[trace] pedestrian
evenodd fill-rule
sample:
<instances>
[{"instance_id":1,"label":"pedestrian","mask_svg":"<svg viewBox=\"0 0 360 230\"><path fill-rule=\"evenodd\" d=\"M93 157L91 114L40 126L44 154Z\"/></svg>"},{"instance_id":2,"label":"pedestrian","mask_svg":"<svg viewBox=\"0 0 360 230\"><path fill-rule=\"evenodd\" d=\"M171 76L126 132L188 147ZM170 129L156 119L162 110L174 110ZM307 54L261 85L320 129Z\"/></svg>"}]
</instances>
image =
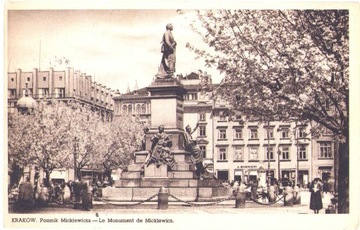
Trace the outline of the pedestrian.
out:
<instances>
[{"instance_id":1,"label":"pedestrian","mask_svg":"<svg viewBox=\"0 0 360 230\"><path fill-rule=\"evenodd\" d=\"M73 183L74 200L74 203L79 203L81 198L81 183L78 177Z\"/></svg>"},{"instance_id":2,"label":"pedestrian","mask_svg":"<svg viewBox=\"0 0 360 230\"><path fill-rule=\"evenodd\" d=\"M256 180L252 180L251 185L251 196L253 199L257 199L257 194L258 182L257 184L258 180L254 179Z\"/></svg>"},{"instance_id":3,"label":"pedestrian","mask_svg":"<svg viewBox=\"0 0 360 230\"><path fill-rule=\"evenodd\" d=\"M91 211L90 210L92 207L92 194L91 190L92 190L91 186L89 185L87 181L83 181L81 184L81 192L82 204L82 208L87 211Z\"/></svg>"},{"instance_id":4,"label":"pedestrian","mask_svg":"<svg viewBox=\"0 0 360 230\"><path fill-rule=\"evenodd\" d=\"M19 193L18 200L16 204L17 209L21 210L22 211L26 211L30 210L34 208L34 189L30 181L30 177L26 177L25 181L20 184L19 189Z\"/></svg>"},{"instance_id":5,"label":"pedestrian","mask_svg":"<svg viewBox=\"0 0 360 230\"><path fill-rule=\"evenodd\" d=\"M320 209L324 208L323 207L322 200L322 183L321 183L319 178L315 178L311 184L310 187L310 193L311 191L310 200L310 209L314 211L315 214L318 214Z\"/></svg>"}]
</instances>

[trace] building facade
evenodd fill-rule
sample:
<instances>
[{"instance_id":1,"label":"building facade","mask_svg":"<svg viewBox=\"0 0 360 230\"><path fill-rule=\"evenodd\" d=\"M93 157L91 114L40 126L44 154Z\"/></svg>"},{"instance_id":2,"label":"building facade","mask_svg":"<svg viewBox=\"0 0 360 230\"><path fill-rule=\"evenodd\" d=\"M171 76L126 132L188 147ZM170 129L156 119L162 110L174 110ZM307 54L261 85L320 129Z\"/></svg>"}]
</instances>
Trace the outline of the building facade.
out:
<instances>
[{"instance_id":1,"label":"building facade","mask_svg":"<svg viewBox=\"0 0 360 230\"><path fill-rule=\"evenodd\" d=\"M66 101L71 100L75 100L81 103L90 105L100 113L105 120L111 119L113 112L113 102L112 98L116 92L107 87L92 81L92 77L68 67L63 71L55 71L52 67L47 71L40 71L36 68L29 72L23 72L20 68L15 72L8 72L8 112L12 113L16 112L16 103L24 94L27 89L29 96L37 101L42 100L51 100L53 99Z\"/></svg>"},{"instance_id":2,"label":"building facade","mask_svg":"<svg viewBox=\"0 0 360 230\"><path fill-rule=\"evenodd\" d=\"M213 166L214 173L218 179L226 181L260 179L260 183L265 185L267 178L272 177L280 179L287 178L293 181L297 179L304 188L314 177L319 177L324 180L334 176L334 144L330 136L325 133L319 138L312 137L310 131L312 123L305 124L289 122L272 121L268 123L247 120L242 116L235 116L230 119L228 115L228 105L226 101L210 99L211 87L217 87L212 83L210 88L203 88L197 74L193 73L179 79L188 93L184 96L184 126L189 125L194 129L198 123L198 128L192 135L197 138L197 143L202 150L205 161ZM114 115L127 114L137 115L150 127L151 107L149 92L144 88L114 97Z\"/></svg>"}]
</instances>

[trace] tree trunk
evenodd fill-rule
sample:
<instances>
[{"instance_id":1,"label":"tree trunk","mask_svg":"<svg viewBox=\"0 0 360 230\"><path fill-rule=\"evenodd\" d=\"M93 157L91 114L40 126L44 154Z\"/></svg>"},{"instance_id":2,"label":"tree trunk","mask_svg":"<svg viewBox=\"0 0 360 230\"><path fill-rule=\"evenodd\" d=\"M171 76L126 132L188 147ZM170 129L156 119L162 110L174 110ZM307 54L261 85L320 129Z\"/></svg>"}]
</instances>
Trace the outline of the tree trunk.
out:
<instances>
[{"instance_id":1,"label":"tree trunk","mask_svg":"<svg viewBox=\"0 0 360 230\"><path fill-rule=\"evenodd\" d=\"M49 187L50 185L50 174L49 170L45 170L45 174L46 182L47 185L45 186Z\"/></svg>"},{"instance_id":2,"label":"tree trunk","mask_svg":"<svg viewBox=\"0 0 360 230\"><path fill-rule=\"evenodd\" d=\"M338 176L338 213L349 213L349 148L348 135L345 142L339 144L338 159L339 159Z\"/></svg>"},{"instance_id":3,"label":"tree trunk","mask_svg":"<svg viewBox=\"0 0 360 230\"><path fill-rule=\"evenodd\" d=\"M15 164L15 165L12 166L12 172L10 174L10 187L11 187L16 183L18 186L19 184L19 182L23 174L23 168L22 168Z\"/></svg>"}]
</instances>

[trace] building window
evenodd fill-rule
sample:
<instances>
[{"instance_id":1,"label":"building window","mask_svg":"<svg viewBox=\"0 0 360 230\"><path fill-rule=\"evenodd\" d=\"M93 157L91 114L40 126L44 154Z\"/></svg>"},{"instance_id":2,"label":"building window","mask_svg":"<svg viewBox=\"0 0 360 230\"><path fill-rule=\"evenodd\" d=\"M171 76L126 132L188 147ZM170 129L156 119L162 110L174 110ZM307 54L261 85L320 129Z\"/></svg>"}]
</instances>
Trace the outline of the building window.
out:
<instances>
[{"instance_id":1,"label":"building window","mask_svg":"<svg viewBox=\"0 0 360 230\"><path fill-rule=\"evenodd\" d=\"M200 150L201 150L201 154L203 158L206 158L206 146L199 146Z\"/></svg>"},{"instance_id":2,"label":"building window","mask_svg":"<svg viewBox=\"0 0 360 230\"><path fill-rule=\"evenodd\" d=\"M65 96L65 88L55 88L55 98L64 98Z\"/></svg>"},{"instance_id":3,"label":"building window","mask_svg":"<svg viewBox=\"0 0 360 230\"><path fill-rule=\"evenodd\" d=\"M320 158L332 158L332 149L331 142L323 142L319 144L320 150Z\"/></svg>"},{"instance_id":4,"label":"building window","mask_svg":"<svg viewBox=\"0 0 360 230\"><path fill-rule=\"evenodd\" d=\"M243 159L243 147L239 146L234 146L234 153L233 160L236 161L242 161Z\"/></svg>"},{"instance_id":5,"label":"building window","mask_svg":"<svg viewBox=\"0 0 360 230\"><path fill-rule=\"evenodd\" d=\"M289 147L282 147L281 150L281 159L285 160L289 160L290 158L290 154Z\"/></svg>"},{"instance_id":6,"label":"building window","mask_svg":"<svg viewBox=\"0 0 360 230\"><path fill-rule=\"evenodd\" d=\"M206 114L204 113L200 113L199 116L199 120L202 121L206 121Z\"/></svg>"},{"instance_id":7,"label":"building window","mask_svg":"<svg viewBox=\"0 0 360 230\"><path fill-rule=\"evenodd\" d=\"M44 75L43 80L44 81L46 81L46 77Z\"/></svg>"},{"instance_id":8,"label":"building window","mask_svg":"<svg viewBox=\"0 0 360 230\"><path fill-rule=\"evenodd\" d=\"M274 160L274 156L273 147L268 147L270 148L266 147L265 150L266 148L266 160L270 160L268 159L273 160Z\"/></svg>"},{"instance_id":9,"label":"building window","mask_svg":"<svg viewBox=\"0 0 360 230\"><path fill-rule=\"evenodd\" d=\"M301 146L300 145L299 150L298 154L299 152L298 159L301 160L305 160L307 159L307 155L306 146Z\"/></svg>"},{"instance_id":10,"label":"building window","mask_svg":"<svg viewBox=\"0 0 360 230\"><path fill-rule=\"evenodd\" d=\"M250 139L258 139L258 132L257 128L250 128Z\"/></svg>"},{"instance_id":11,"label":"building window","mask_svg":"<svg viewBox=\"0 0 360 230\"><path fill-rule=\"evenodd\" d=\"M49 89L45 88L43 89L39 89L38 93L39 91L39 98L47 98L49 95Z\"/></svg>"},{"instance_id":12,"label":"building window","mask_svg":"<svg viewBox=\"0 0 360 230\"><path fill-rule=\"evenodd\" d=\"M61 76L59 76L59 81L62 81L63 79L63 77Z\"/></svg>"},{"instance_id":13,"label":"building window","mask_svg":"<svg viewBox=\"0 0 360 230\"><path fill-rule=\"evenodd\" d=\"M189 93L187 94L186 95L186 100L197 100L197 93Z\"/></svg>"},{"instance_id":14,"label":"building window","mask_svg":"<svg viewBox=\"0 0 360 230\"><path fill-rule=\"evenodd\" d=\"M274 138L273 131L273 127L265 127L266 139L270 139L269 138L271 139Z\"/></svg>"},{"instance_id":15,"label":"building window","mask_svg":"<svg viewBox=\"0 0 360 230\"><path fill-rule=\"evenodd\" d=\"M132 114L132 105L128 105L128 114Z\"/></svg>"},{"instance_id":16,"label":"building window","mask_svg":"<svg viewBox=\"0 0 360 230\"><path fill-rule=\"evenodd\" d=\"M226 116L225 112L220 112L219 116L219 120L222 121L226 121Z\"/></svg>"},{"instance_id":17,"label":"building window","mask_svg":"<svg viewBox=\"0 0 360 230\"><path fill-rule=\"evenodd\" d=\"M235 128L234 131L234 139L242 139L243 138L242 133L242 129L240 128Z\"/></svg>"},{"instance_id":18,"label":"building window","mask_svg":"<svg viewBox=\"0 0 360 230\"><path fill-rule=\"evenodd\" d=\"M141 112L141 108L140 104L137 104L136 107L136 114L140 114Z\"/></svg>"},{"instance_id":19,"label":"building window","mask_svg":"<svg viewBox=\"0 0 360 230\"><path fill-rule=\"evenodd\" d=\"M220 147L222 148L219 148L218 160L223 161L227 160L227 155L226 148L224 147Z\"/></svg>"},{"instance_id":20,"label":"building window","mask_svg":"<svg viewBox=\"0 0 360 230\"><path fill-rule=\"evenodd\" d=\"M141 113L144 114L146 113L146 105L144 104L142 104L141 109Z\"/></svg>"},{"instance_id":21,"label":"building window","mask_svg":"<svg viewBox=\"0 0 360 230\"><path fill-rule=\"evenodd\" d=\"M125 114L127 114L127 105L123 105L122 107L123 109L122 113Z\"/></svg>"},{"instance_id":22,"label":"building window","mask_svg":"<svg viewBox=\"0 0 360 230\"><path fill-rule=\"evenodd\" d=\"M30 82L30 77L27 77L27 82Z\"/></svg>"},{"instance_id":23,"label":"building window","mask_svg":"<svg viewBox=\"0 0 360 230\"><path fill-rule=\"evenodd\" d=\"M306 138L307 134L305 128L299 128L298 130L299 134L298 132L299 138Z\"/></svg>"},{"instance_id":24,"label":"building window","mask_svg":"<svg viewBox=\"0 0 360 230\"><path fill-rule=\"evenodd\" d=\"M11 82L14 82L14 78L11 78Z\"/></svg>"},{"instance_id":25,"label":"building window","mask_svg":"<svg viewBox=\"0 0 360 230\"><path fill-rule=\"evenodd\" d=\"M226 129L219 129L219 139L226 139Z\"/></svg>"},{"instance_id":26,"label":"building window","mask_svg":"<svg viewBox=\"0 0 360 230\"><path fill-rule=\"evenodd\" d=\"M25 94L27 90L28 95L31 96L33 95L32 89L23 89L23 94L21 95L25 95Z\"/></svg>"},{"instance_id":27,"label":"building window","mask_svg":"<svg viewBox=\"0 0 360 230\"><path fill-rule=\"evenodd\" d=\"M256 146L253 146L249 147L249 160L258 160L258 147Z\"/></svg>"},{"instance_id":28,"label":"building window","mask_svg":"<svg viewBox=\"0 0 360 230\"><path fill-rule=\"evenodd\" d=\"M281 138L289 138L289 129L287 128L282 128L281 131Z\"/></svg>"},{"instance_id":29,"label":"building window","mask_svg":"<svg viewBox=\"0 0 360 230\"><path fill-rule=\"evenodd\" d=\"M13 98L14 97L16 96L16 89L9 89L8 92L8 96Z\"/></svg>"},{"instance_id":30,"label":"building window","mask_svg":"<svg viewBox=\"0 0 360 230\"><path fill-rule=\"evenodd\" d=\"M206 126L204 125L200 125L199 128L199 135L202 136L206 136Z\"/></svg>"}]
</instances>

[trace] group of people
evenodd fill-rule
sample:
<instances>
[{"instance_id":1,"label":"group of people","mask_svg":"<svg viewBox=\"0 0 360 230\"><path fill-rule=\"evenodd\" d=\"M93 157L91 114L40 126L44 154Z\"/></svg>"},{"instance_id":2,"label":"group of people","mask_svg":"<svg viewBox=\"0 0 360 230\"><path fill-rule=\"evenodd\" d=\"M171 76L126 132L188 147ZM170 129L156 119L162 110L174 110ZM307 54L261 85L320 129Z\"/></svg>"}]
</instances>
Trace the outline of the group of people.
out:
<instances>
[{"instance_id":1,"label":"group of people","mask_svg":"<svg viewBox=\"0 0 360 230\"><path fill-rule=\"evenodd\" d=\"M15 211L30 211L36 207L41 207L46 206L50 203L55 202L59 204L66 204L73 203L74 205L78 204L85 210L90 210L93 206L92 202L93 196L99 195L99 188L106 186L106 183L96 183L92 187L89 181L81 180L79 178L74 181L65 182L59 183L53 183L50 181L47 186L43 183L34 186L30 181L30 177L26 177L24 181L18 186L15 184L12 186L9 192L9 200L13 205Z\"/></svg>"}]
</instances>

